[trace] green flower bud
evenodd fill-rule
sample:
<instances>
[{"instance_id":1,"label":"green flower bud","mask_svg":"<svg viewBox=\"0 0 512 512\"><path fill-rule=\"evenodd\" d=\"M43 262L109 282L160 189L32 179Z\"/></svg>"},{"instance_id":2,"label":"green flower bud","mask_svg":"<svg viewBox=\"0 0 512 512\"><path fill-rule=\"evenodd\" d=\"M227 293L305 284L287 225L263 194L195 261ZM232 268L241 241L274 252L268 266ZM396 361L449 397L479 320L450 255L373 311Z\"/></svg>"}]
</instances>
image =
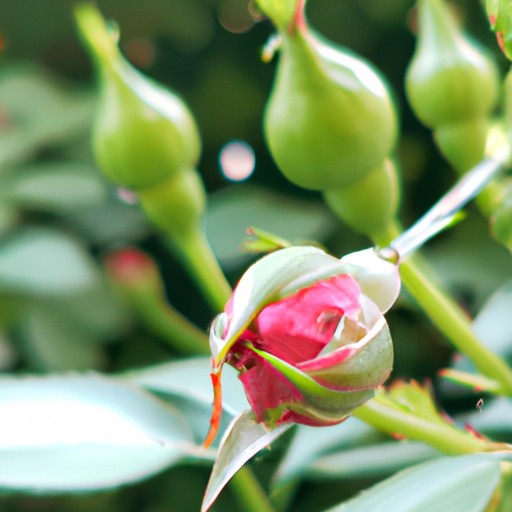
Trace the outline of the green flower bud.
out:
<instances>
[{"instance_id":1,"label":"green flower bud","mask_svg":"<svg viewBox=\"0 0 512 512\"><path fill-rule=\"evenodd\" d=\"M101 171L116 184L138 191L145 188L155 186L194 167L200 155L200 140L194 120L184 103L175 95L139 73L122 56L117 46L117 39L111 32L96 8L84 3L76 8L76 19L83 42L95 64L99 77L99 103L93 130L93 150Z\"/></svg>"},{"instance_id":2,"label":"green flower bud","mask_svg":"<svg viewBox=\"0 0 512 512\"><path fill-rule=\"evenodd\" d=\"M304 2L298 2L296 12L290 24L286 27L278 20L274 20L282 38L281 54L273 90L266 108L264 123L266 139L273 157L281 171L292 182L307 189L324 190L351 185L368 175L389 155L395 143L397 132L397 121L394 106L384 81L369 64L343 49L335 47L309 30L303 14ZM261 7L265 12L265 2L260 2ZM274 14L269 7L269 16Z\"/></svg>"},{"instance_id":3,"label":"green flower bud","mask_svg":"<svg viewBox=\"0 0 512 512\"><path fill-rule=\"evenodd\" d=\"M497 100L499 89L499 78L496 66L484 52L461 31L443 0L417 0L419 33L417 47L406 76L406 90L410 104L419 119L426 125L436 130L436 140L441 150L451 164L459 170L464 171L482 159L485 148L488 118Z\"/></svg>"},{"instance_id":4,"label":"green flower bud","mask_svg":"<svg viewBox=\"0 0 512 512\"><path fill-rule=\"evenodd\" d=\"M376 234L382 233L395 217L399 203L400 189L395 164L387 159L383 164L377 167L368 175L354 184L346 187L326 191L322 194L327 204L336 215L347 225L353 229L372 238Z\"/></svg>"}]
</instances>

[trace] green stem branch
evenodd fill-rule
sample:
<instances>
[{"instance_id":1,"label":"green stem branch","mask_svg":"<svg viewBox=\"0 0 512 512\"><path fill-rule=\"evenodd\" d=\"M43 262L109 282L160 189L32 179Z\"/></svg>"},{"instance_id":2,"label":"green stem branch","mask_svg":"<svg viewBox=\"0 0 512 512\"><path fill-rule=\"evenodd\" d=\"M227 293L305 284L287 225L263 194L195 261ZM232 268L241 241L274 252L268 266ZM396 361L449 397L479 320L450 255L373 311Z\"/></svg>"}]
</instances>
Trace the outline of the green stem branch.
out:
<instances>
[{"instance_id":1,"label":"green stem branch","mask_svg":"<svg viewBox=\"0 0 512 512\"><path fill-rule=\"evenodd\" d=\"M503 444L491 442L487 440L478 438L469 433L457 429L447 424L435 423L390 405L378 396L352 412L352 415L380 430L392 435L399 434L407 438L424 442L449 455L457 455L476 452L496 451L504 448Z\"/></svg>"},{"instance_id":2,"label":"green stem branch","mask_svg":"<svg viewBox=\"0 0 512 512\"><path fill-rule=\"evenodd\" d=\"M400 267L401 278L406 288L433 322L448 339L456 349L468 357L482 374L498 382L504 393L512 395L512 370L501 357L494 353L478 339L472 330L470 320L466 314L448 294L434 284L434 280L427 275L424 270L419 267L410 259L401 262ZM388 245L399 233L397 226L390 226L386 232L374 237L374 242L383 246Z\"/></svg>"},{"instance_id":3,"label":"green stem branch","mask_svg":"<svg viewBox=\"0 0 512 512\"><path fill-rule=\"evenodd\" d=\"M239 502L247 512L274 512L274 509L269 499L261 487L258 481L250 469L246 467L242 467L233 477L230 483L230 487Z\"/></svg>"},{"instance_id":4,"label":"green stem branch","mask_svg":"<svg viewBox=\"0 0 512 512\"><path fill-rule=\"evenodd\" d=\"M200 227L193 229L177 238L169 237L169 241L199 287L203 292L207 300L215 311L222 311L231 294L231 288L217 261L202 229Z\"/></svg>"},{"instance_id":5,"label":"green stem branch","mask_svg":"<svg viewBox=\"0 0 512 512\"><path fill-rule=\"evenodd\" d=\"M155 293L146 293L139 291L134 293L130 293L128 300L137 313L141 321L146 325L148 329L154 333L171 347L183 353L194 354L209 354L208 338L204 332L177 311L168 305L164 297Z\"/></svg>"}]
</instances>

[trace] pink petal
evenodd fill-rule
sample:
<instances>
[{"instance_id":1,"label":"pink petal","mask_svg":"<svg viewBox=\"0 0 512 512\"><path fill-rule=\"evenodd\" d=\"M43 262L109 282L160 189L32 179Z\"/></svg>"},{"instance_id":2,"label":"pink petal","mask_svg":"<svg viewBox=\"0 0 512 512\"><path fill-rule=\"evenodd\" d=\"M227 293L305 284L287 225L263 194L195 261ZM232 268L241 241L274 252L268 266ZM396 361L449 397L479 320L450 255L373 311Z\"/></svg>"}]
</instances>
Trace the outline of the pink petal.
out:
<instances>
[{"instance_id":1,"label":"pink petal","mask_svg":"<svg viewBox=\"0 0 512 512\"><path fill-rule=\"evenodd\" d=\"M296 294L269 305L262 309L251 328L258 338L258 347L292 364L313 359L332 338L339 322L344 315L354 316L360 311L360 287L350 275L337 275L327 280L318 282L310 287L301 290Z\"/></svg>"},{"instance_id":2,"label":"pink petal","mask_svg":"<svg viewBox=\"0 0 512 512\"><path fill-rule=\"evenodd\" d=\"M239 378L243 385L248 400L255 414L258 421L265 421L265 412L277 408L283 404L287 404L295 402L302 402L303 396L291 382L265 360L251 351L252 357L243 358L245 364L251 367L249 369L240 373Z\"/></svg>"},{"instance_id":3,"label":"pink petal","mask_svg":"<svg viewBox=\"0 0 512 512\"><path fill-rule=\"evenodd\" d=\"M323 357L297 364L297 366L300 370L305 372L320 371L323 369L341 364L353 355L361 350L364 345L360 343L354 343L343 347Z\"/></svg>"}]
</instances>

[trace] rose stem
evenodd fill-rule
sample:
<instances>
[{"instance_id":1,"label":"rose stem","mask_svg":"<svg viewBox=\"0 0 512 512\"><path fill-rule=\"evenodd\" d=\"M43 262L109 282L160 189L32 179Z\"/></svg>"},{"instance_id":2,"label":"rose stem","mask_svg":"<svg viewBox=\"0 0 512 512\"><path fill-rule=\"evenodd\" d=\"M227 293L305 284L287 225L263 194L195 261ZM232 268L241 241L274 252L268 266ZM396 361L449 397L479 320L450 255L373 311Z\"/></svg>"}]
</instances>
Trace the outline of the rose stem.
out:
<instances>
[{"instance_id":1,"label":"rose stem","mask_svg":"<svg viewBox=\"0 0 512 512\"><path fill-rule=\"evenodd\" d=\"M198 286L211 306L216 311L222 311L231 293L231 288L210 246L202 227L198 226L194 229L191 229L188 233L182 234L179 238L168 236L167 240L182 263L188 270Z\"/></svg>"},{"instance_id":2,"label":"rose stem","mask_svg":"<svg viewBox=\"0 0 512 512\"><path fill-rule=\"evenodd\" d=\"M419 267L411 258L400 262L400 274L404 285L430 319L447 338L457 350L468 357L482 374L499 382L504 393L512 395L512 370L501 358L482 343L472 330L470 320L467 315L453 299L443 290L435 284L433 279L429 277L423 265ZM390 244L400 231L395 225L388 227L388 233L374 238L374 242L384 246Z\"/></svg>"},{"instance_id":3,"label":"rose stem","mask_svg":"<svg viewBox=\"0 0 512 512\"><path fill-rule=\"evenodd\" d=\"M166 302L164 297L156 292L141 289L137 289L129 293L125 293L128 302L133 308L141 321L149 330L155 334L170 347L184 353L203 355L209 354L208 336L200 329Z\"/></svg>"},{"instance_id":4,"label":"rose stem","mask_svg":"<svg viewBox=\"0 0 512 512\"><path fill-rule=\"evenodd\" d=\"M449 425L438 424L388 404L386 400L378 396L354 411L352 415L380 430L389 433L402 435L407 438L424 442L448 455L457 455L476 452L486 452L506 449L508 446L476 437L468 432L461 431Z\"/></svg>"},{"instance_id":5,"label":"rose stem","mask_svg":"<svg viewBox=\"0 0 512 512\"><path fill-rule=\"evenodd\" d=\"M259 482L250 469L244 466L234 475L230 483L231 490L236 496L239 502L242 503L245 508L248 512L274 512L274 509L270 501L262 489Z\"/></svg>"},{"instance_id":6,"label":"rose stem","mask_svg":"<svg viewBox=\"0 0 512 512\"><path fill-rule=\"evenodd\" d=\"M420 269L412 259L400 260L400 272L402 280L408 290L432 321L449 340L456 349L467 356L482 374L498 382L505 394L512 395L512 370L504 360L484 345L472 331L470 320L466 314L446 292L434 284L434 280L428 276L423 265ZM491 177L501 170L506 165L508 158L508 151L501 151L493 157L484 161L471 171L451 190L421 219L410 229L401 234L397 223L392 223L383 231L372 236L373 240L377 245L395 247L401 258L414 251L433 235L447 225L447 221L471 199Z\"/></svg>"},{"instance_id":7,"label":"rose stem","mask_svg":"<svg viewBox=\"0 0 512 512\"><path fill-rule=\"evenodd\" d=\"M472 330L470 320L456 302L446 293L434 284L422 270L417 267L412 260L403 262L400 266L400 272L404 283L410 293L457 350L468 357L482 374L498 382L505 394L512 395L512 370L503 359L482 343Z\"/></svg>"}]
</instances>

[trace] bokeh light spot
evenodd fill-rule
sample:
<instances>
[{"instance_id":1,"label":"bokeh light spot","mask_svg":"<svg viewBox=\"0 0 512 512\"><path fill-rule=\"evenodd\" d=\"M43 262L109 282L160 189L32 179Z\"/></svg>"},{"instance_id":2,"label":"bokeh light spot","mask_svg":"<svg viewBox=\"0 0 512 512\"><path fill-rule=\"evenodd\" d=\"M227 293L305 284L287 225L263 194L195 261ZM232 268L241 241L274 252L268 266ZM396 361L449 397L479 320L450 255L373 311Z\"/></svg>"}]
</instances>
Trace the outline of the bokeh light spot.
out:
<instances>
[{"instance_id":1,"label":"bokeh light spot","mask_svg":"<svg viewBox=\"0 0 512 512\"><path fill-rule=\"evenodd\" d=\"M249 11L249 5L248 1L232 0L223 0L218 11L218 18L221 25L228 31L236 34L240 34L248 31L254 23L254 19Z\"/></svg>"},{"instance_id":2,"label":"bokeh light spot","mask_svg":"<svg viewBox=\"0 0 512 512\"><path fill-rule=\"evenodd\" d=\"M122 202L132 205L137 203L138 201L138 197L136 193L128 189L120 187L118 187L117 190L117 195Z\"/></svg>"},{"instance_id":3,"label":"bokeh light spot","mask_svg":"<svg viewBox=\"0 0 512 512\"><path fill-rule=\"evenodd\" d=\"M250 177L254 170L255 166L255 154L251 146L242 140L233 140L224 145L219 154L219 164L221 171L226 178L231 181L242 181Z\"/></svg>"}]
</instances>

